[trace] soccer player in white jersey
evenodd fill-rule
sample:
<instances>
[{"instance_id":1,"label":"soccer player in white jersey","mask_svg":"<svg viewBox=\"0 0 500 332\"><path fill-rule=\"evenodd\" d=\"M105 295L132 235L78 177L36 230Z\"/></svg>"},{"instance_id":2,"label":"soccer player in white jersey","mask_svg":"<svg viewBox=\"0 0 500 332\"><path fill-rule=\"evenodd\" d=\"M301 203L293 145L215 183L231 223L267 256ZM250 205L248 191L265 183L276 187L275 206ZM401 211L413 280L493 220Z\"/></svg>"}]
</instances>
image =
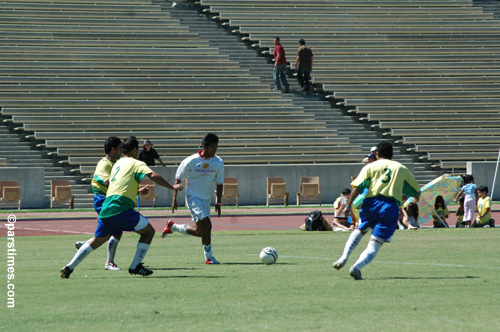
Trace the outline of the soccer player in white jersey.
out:
<instances>
[{"instance_id":1,"label":"soccer player in white jersey","mask_svg":"<svg viewBox=\"0 0 500 332\"><path fill-rule=\"evenodd\" d=\"M216 183L216 201L215 210L220 217L221 211L221 201L224 176L224 165L222 159L216 155L219 139L215 134L209 133L204 138L202 142L202 150L183 160L176 173L176 184L181 184L184 179L187 179L186 196L186 205L190 211L195 225L187 224L176 224L170 219L162 233L163 238L174 231L185 234L201 237L206 264L220 264L212 254L211 239L211 234L212 224L210 218L210 203L213 191L212 187L214 182ZM174 191L174 195L172 205L172 213L177 207L177 191Z\"/></svg>"},{"instance_id":2,"label":"soccer player in white jersey","mask_svg":"<svg viewBox=\"0 0 500 332\"><path fill-rule=\"evenodd\" d=\"M129 268L129 273L145 276L150 275L154 272L143 266L143 260L147 253L155 233L154 229L147 219L133 208L137 205L137 194L142 177L147 176L156 183L172 190L182 190L182 184L171 185L160 174L153 172L144 162L136 160L138 153L138 142L136 137L132 136L123 140L121 149L124 156L113 166L106 197L99 215L98 224L92 239L82 245L73 258L60 272L61 278L68 278L78 264L94 250L106 242L110 235L126 231L135 232L140 235L135 256Z\"/></svg>"},{"instance_id":3,"label":"soccer player in white jersey","mask_svg":"<svg viewBox=\"0 0 500 332\"><path fill-rule=\"evenodd\" d=\"M360 209L360 225L350 236L345 245L343 254L332 266L339 271L346 263L350 255L365 234L372 228L371 238L368 245L355 263L350 269L350 275L356 280L362 280L360 269L368 264L374 259L380 248L385 242L390 242L397 227L399 211L403 193L410 197L414 197L418 201L420 194L418 183L408 169L400 163L391 160L393 156L393 147L389 142L383 141L378 144L376 152L377 160L365 166L351 184L353 188L343 212L350 210L354 199L368 187L368 191Z\"/></svg>"}]
</instances>

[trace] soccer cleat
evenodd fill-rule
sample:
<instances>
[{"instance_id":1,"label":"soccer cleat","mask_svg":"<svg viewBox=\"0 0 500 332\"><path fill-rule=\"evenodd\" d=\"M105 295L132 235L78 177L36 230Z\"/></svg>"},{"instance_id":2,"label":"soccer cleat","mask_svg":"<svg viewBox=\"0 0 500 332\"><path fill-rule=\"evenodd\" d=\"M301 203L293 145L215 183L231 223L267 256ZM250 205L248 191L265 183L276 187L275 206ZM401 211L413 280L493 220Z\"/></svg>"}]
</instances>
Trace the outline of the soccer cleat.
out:
<instances>
[{"instance_id":1,"label":"soccer cleat","mask_svg":"<svg viewBox=\"0 0 500 332\"><path fill-rule=\"evenodd\" d=\"M84 241L77 241L75 244L75 249L78 251L83 244L87 242Z\"/></svg>"},{"instance_id":2,"label":"soccer cleat","mask_svg":"<svg viewBox=\"0 0 500 332\"><path fill-rule=\"evenodd\" d=\"M139 263L135 269L133 269L129 268L129 273L133 275L136 274L144 276L148 276L154 273L152 271L148 269L143 266L143 263Z\"/></svg>"},{"instance_id":3,"label":"soccer cleat","mask_svg":"<svg viewBox=\"0 0 500 332\"><path fill-rule=\"evenodd\" d=\"M113 262L107 262L105 265L105 270L117 271L122 270Z\"/></svg>"},{"instance_id":4,"label":"soccer cleat","mask_svg":"<svg viewBox=\"0 0 500 332\"><path fill-rule=\"evenodd\" d=\"M220 264L219 260L218 262L214 257L210 257L212 258L206 260L206 264Z\"/></svg>"},{"instance_id":5,"label":"soccer cleat","mask_svg":"<svg viewBox=\"0 0 500 332\"><path fill-rule=\"evenodd\" d=\"M162 238L165 238L168 234L172 234L172 232L171 228L174 224L175 223L171 220L168 220L166 224L166 226L162 232Z\"/></svg>"},{"instance_id":6,"label":"soccer cleat","mask_svg":"<svg viewBox=\"0 0 500 332\"><path fill-rule=\"evenodd\" d=\"M492 218L489 222L489 225L491 228L495 228L495 220L493 219Z\"/></svg>"},{"instance_id":7,"label":"soccer cleat","mask_svg":"<svg viewBox=\"0 0 500 332\"><path fill-rule=\"evenodd\" d=\"M354 280L363 280L360 270L352 266L349 271L352 278L353 276Z\"/></svg>"},{"instance_id":8,"label":"soccer cleat","mask_svg":"<svg viewBox=\"0 0 500 332\"><path fill-rule=\"evenodd\" d=\"M74 270L72 270L67 266L65 266L61 271L60 269L60 274L61 278L69 278L69 277L73 271Z\"/></svg>"},{"instance_id":9,"label":"soccer cleat","mask_svg":"<svg viewBox=\"0 0 500 332\"><path fill-rule=\"evenodd\" d=\"M343 267L344 267L347 262L347 259L343 260L345 259L338 259L337 261L332 264L332 265L335 269L339 270Z\"/></svg>"}]
</instances>

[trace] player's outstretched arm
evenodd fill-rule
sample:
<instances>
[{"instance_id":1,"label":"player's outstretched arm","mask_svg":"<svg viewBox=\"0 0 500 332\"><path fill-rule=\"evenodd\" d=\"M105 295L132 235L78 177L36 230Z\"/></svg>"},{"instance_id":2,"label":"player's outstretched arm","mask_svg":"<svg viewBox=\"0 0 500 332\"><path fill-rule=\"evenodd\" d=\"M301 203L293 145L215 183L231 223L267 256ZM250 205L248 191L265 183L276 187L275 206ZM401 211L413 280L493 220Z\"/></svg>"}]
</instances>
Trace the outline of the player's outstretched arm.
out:
<instances>
[{"instance_id":1,"label":"player's outstretched arm","mask_svg":"<svg viewBox=\"0 0 500 332\"><path fill-rule=\"evenodd\" d=\"M172 190L182 190L183 188L182 184L177 184L172 185L159 174L155 172L151 172L153 173L148 174L147 173L148 177L156 183L162 186Z\"/></svg>"}]
</instances>

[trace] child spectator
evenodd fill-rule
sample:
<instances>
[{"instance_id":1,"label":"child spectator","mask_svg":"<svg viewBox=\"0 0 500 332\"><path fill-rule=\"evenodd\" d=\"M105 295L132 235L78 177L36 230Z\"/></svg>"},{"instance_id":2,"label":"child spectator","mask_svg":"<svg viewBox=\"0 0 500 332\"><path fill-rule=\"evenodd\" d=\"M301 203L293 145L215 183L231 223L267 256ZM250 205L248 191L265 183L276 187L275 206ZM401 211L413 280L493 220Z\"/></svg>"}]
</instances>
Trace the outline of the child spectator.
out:
<instances>
[{"instance_id":1,"label":"child spectator","mask_svg":"<svg viewBox=\"0 0 500 332\"><path fill-rule=\"evenodd\" d=\"M461 197L459 201L460 204L456 211L457 221L456 227L459 228L465 228L466 225L464 221L463 223L464 209L464 197Z\"/></svg>"},{"instance_id":2,"label":"child spectator","mask_svg":"<svg viewBox=\"0 0 500 332\"><path fill-rule=\"evenodd\" d=\"M449 215L449 211L447 207L446 206L444 199L441 195L440 195L436 197L434 206L435 214L432 215L433 219L434 228L443 228L448 227L448 223L447 225L446 220L447 219Z\"/></svg>"},{"instance_id":3,"label":"child spectator","mask_svg":"<svg viewBox=\"0 0 500 332\"><path fill-rule=\"evenodd\" d=\"M332 224L333 230L344 231L354 230L356 223L356 218L352 210L352 204L350 208L345 211L350 214L341 213L344 209L346 207L347 201L351 192L350 188L343 188L341 196L338 197L334 203L335 212L334 217ZM351 219L351 223L349 223L348 217L352 218Z\"/></svg>"},{"instance_id":4,"label":"child spectator","mask_svg":"<svg viewBox=\"0 0 500 332\"><path fill-rule=\"evenodd\" d=\"M478 196L478 191L477 186L473 183L474 179L472 175L468 174L463 176L464 185L461 189L455 200L456 203L461 196L461 195L465 193L464 208L464 214L463 221L466 225L470 225L472 221L474 214L475 208L477 204Z\"/></svg>"},{"instance_id":5,"label":"child spectator","mask_svg":"<svg viewBox=\"0 0 500 332\"><path fill-rule=\"evenodd\" d=\"M414 202L412 202L407 205L402 211L403 216L402 223L406 229L416 229L420 228L420 226L418 222L419 210L418 204Z\"/></svg>"},{"instance_id":6,"label":"child spectator","mask_svg":"<svg viewBox=\"0 0 500 332\"><path fill-rule=\"evenodd\" d=\"M491 219L491 198L487 196L488 192L488 187L484 186L480 186L478 189L479 195L480 197L477 204L478 208L478 215L475 221L471 224L471 228L479 228L484 227L488 225L491 227L495 227L495 223L494 219Z\"/></svg>"}]
</instances>

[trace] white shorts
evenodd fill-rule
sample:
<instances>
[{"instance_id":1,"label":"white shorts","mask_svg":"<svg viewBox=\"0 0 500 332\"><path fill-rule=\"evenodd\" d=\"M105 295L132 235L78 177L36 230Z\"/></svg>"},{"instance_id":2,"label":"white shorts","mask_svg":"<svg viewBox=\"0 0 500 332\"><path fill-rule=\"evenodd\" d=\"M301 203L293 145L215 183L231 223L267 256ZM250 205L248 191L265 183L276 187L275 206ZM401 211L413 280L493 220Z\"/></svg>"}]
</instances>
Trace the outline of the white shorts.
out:
<instances>
[{"instance_id":1,"label":"white shorts","mask_svg":"<svg viewBox=\"0 0 500 332\"><path fill-rule=\"evenodd\" d=\"M209 200L205 200L192 196L186 196L186 206L189 210L191 213L194 222L197 222L206 218L210 218L210 202Z\"/></svg>"}]
</instances>

